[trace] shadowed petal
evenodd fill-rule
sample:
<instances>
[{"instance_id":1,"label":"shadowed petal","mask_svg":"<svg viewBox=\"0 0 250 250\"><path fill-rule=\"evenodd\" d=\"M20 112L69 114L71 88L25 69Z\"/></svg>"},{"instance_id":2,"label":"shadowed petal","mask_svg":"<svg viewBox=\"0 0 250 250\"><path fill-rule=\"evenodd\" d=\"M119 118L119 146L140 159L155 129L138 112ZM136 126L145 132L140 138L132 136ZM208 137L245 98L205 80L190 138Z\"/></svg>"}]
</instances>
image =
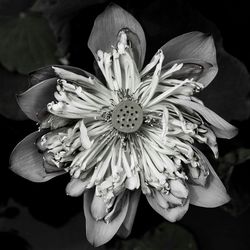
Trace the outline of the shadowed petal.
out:
<instances>
[{"instance_id":1,"label":"shadowed petal","mask_svg":"<svg viewBox=\"0 0 250 250\"><path fill-rule=\"evenodd\" d=\"M235 136L236 136L238 132L237 128L232 125L219 116L211 110L200 104L190 101L182 99L178 99L168 98L170 99L168 100L177 105L182 105L185 109L185 107L190 108L195 111L202 115L212 126L211 127L217 137L222 138L230 139Z\"/></svg>"},{"instance_id":2,"label":"shadowed petal","mask_svg":"<svg viewBox=\"0 0 250 250\"><path fill-rule=\"evenodd\" d=\"M31 181L36 182L44 182L49 180L54 177L65 173L65 171L55 172L46 172L43 165L43 161L42 154L39 153L36 144L36 140L44 134L44 132L34 132L29 135L20 142L14 149L10 157L10 169L17 174Z\"/></svg>"},{"instance_id":3,"label":"shadowed petal","mask_svg":"<svg viewBox=\"0 0 250 250\"><path fill-rule=\"evenodd\" d=\"M25 114L31 119L35 121L39 121L40 120L38 116L40 112L46 112L47 108L47 104L53 100L54 98L54 93L56 89L57 78L52 78L45 80L34 86L28 89L28 90L21 94L17 96L17 100L20 107Z\"/></svg>"},{"instance_id":4,"label":"shadowed petal","mask_svg":"<svg viewBox=\"0 0 250 250\"><path fill-rule=\"evenodd\" d=\"M162 71L163 73L171 68L175 64L183 64L182 68L179 70L173 73L170 77L175 79L179 79L183 80L188 79L192 79L199 82L204 84L204 77L209 78L207 77L211 76L210 83L214 77L211 73L210 70L214 71L215 67L210 63L197 59L180 59L178 60L172 61L168 63L163 67Z\"/></svg>"},{"instance_id":5,"label":"shadowed petal","mask_svg":"<svg viewBox=\"0 0 250 250\"><path fill-rule=\"evenodd\" d=\"M93 190L89 190L84 193L84 212L86 220L86 234L88 241L96 247L97 247L104 244L110 240L117 232L124 220L126 216L128 210L129 202L129 196L125 194L123 198L121 209L118 213L114 219L107 224L102 220L96 221L93 217L90 210L93 198L94 192Z\"/></svg>"},{"instance_id":6,"label":"shadowed petal","mask_svg":"<svg viewBox=\"0 0 250 250\"><path fill-rule=\"evenodd\" d=\"M189 195L191 204L202 207L215 207L220 206L228 202L229 202L230 198L227 193L225 188L223 184L210 164L206 157L205 157L201 151L196 148L194 148L195 150L201 158L202 163L207 166L210 171L210 173L208 177L207 176L207 181L205 186L189 185L189 191L190 189Z\"/></svg>"},{"instance_id":7,"label":"shadowed petal","mask_svg":"<svg viewBox=\"0 0 250 250\"><path fill-rule=\"evenodd\" d=\"M206 166L201 166L206 169L204 170L200 168L189 167L188 178L188 183L196 185L206 186L205 185L207 181L207 177L208 177Z\"/></svg>"},{"instance_id":8,"label":"shadowed petal","mask_svg":"<svg viewBox=\"0 0 250 250\"><path fill-rule=\"evenodd\" d=\"M205 67L202 75L198 81L202 83L206 86L213 80L216 75L218 70L217 66L216 57L216 51L213 39L212 37L200 32L191 32L179 36L173 39L168 42L161 48L163 52L165 57L163 65L170 63L171 61L182 60L186 62L193 63L198 60L211 64L211 67Z\"/></svg>"},{"instance_id":9,"label":"shadowed petal","mask_svg":"<svg viewBox=\"0 0 250 250\"><path fill-rule=\"evenodd\" d=\"M130 235L134 221L135 216L136 214L137 208L140 198L141 191L139 190L135 190L134 192L130 192L129 195L130 195L129 200L129 205L127 214L124 221L121 226L118 232L117 233L120 237L125 238L126 238Z\"/></svg>"},{"instance_id":10,"label":"shadowed petal","mask_svg":"<svg viewBox=\"0 0 250 250\"><path fill-rule=\"evenodd\" d=\"M186 199L185 204L171 208L163 207L161 203L158 202L157 195L159 195L162 197L159 191L155 190L153 191L155 192L150 195L146 195L146 197L149 203L153 209L167 220L171 222L174 222L181 219L184 216L188 209L189 205L189 200L187 200Z\"/></svg>"},{"instance_id":11,"label":"shadowed petal","mask_svg":"<svg viewBox=\"0 0 250 250\"><path fill-rule=\"evenodd\" d=\"M144 61L146 49L146 42L144 32L141 26L137 20L130 14L119 6L115 4L110 4L105 10L104 12L99 15L96 19L92 30L89 38L88 45L95 57L98 50L109 52L112 50L112 46L116 46L119 33L123 28L125 30L132 47L136 64L140 70Z\"/></svg>"},{"instance_id":12,"label":"shadowed petal","mask_svg":"<svg viewBox=\"0 0 250 250\"><path fill-rule=\"evenodd\" d=\"M56 77L56 73L55 75L53 68L51 66L47 66L38 69L34 71L29 74L29 80L30 86L32 86L36 85L41 82L45 80L47 80Z\"/></svg>"}]
</instances>

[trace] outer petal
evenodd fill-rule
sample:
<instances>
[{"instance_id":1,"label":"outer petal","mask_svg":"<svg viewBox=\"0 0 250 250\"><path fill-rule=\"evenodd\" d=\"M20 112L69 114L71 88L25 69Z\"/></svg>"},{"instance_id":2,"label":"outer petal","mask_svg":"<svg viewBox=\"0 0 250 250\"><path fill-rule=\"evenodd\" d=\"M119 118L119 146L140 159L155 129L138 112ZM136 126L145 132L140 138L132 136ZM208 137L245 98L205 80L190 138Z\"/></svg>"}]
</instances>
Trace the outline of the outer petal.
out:
<instances>
[{"instance_id":1,"label":"outer petal","mask_svg":"<svg viewBox=\"0 0 250 250\"><path fill-rule=\"evenodd\" d=\"M237 128L232 125L219 116L211 110L200 104L190 101L182 99L177 99L169 98L168 100L177 105L182 105L185 109L185 107L190 108L195 111L202 115L211 125L212 129L216 135L217 137L222 138L230 139L235 136L236 136L238 132Z\"/></svg>"},{"instance_id":2,"label":"outer petal","mask_svg":"<svg viewBox=\"0 0 250 250\"><path fill-rule=\"evenodd\" d=\"M56 75L52 67L50 66L46 66L48 67L43 67L38 69L34 71L29 74L29 80L30 86L32 86L36 85L41 82L45 80L47 80L56 77Z\"/></svg>"},{"instance_id":3,"label":"outer petal","mask_svg":"<svg viewBox=\"0 0 250 250\"><path fill-rule=\"evenodd\" d=\"M99 15L96 19L91 33L89 38L88 45L95 57L98 50L109 52L112 50L112 46L116 46L119 32L123 29L127 30L127 35L129 40L132 44L133 53L134 53L135 60L139 69L141 69L144 61L146 49L146 42L144 32L141 26L135 18L130 14L119 6L115 4L110 4L105 10L104 12Z\"/></svg>"},{"instance_id":4,"label":"outer petal","mask_svg":"<svg viewBox=\"0 0 250 250\"><path fill-rule=\"evenodd\" d=\"M93 198L94 192L93 190L89 190L84 193L84 212L86 220L86 234L88 241L96 247L97 247L109 241L116 233L125 219L128 210L129 202L129 196L124 197L122 209L121 210L117 215L111 222L107 224L102 220L96 221L91 214L90 210Z\"/></svg>"},{"instance_id":5,"label":"outer petal","mask_svg":"<svg viewBox=\"0 0 250 250\"><path fill-rule=\"evenodd\" d=\"M216 51L213 39L212 37L200 32L191 32L179 36L173 39L168 42L161 48L164 54L165 58L163 64L164 65L173 61L180 60L185 60L185 62L194 63L198 60L211 64L211 67L205 67L203 74L199 80L202 83L206 86L211 82L216 75L218 70L217 66L216 55Z\"/></svg>"},{"instance_id":6,"label":"outer petal","mask_svg":"<svg viewBox=\"0 0 250 250\"><path fill-rule=\"evenodd\" d=\"M10 169L17 174L31 181L36 182L44 182L49 180L54 177L65 173L65 171L51 172L47 173L44 168L43 163L42 154L39 153L37 148L35 144L36 140L44 133L38 132L34 132L22 140L14 149L11 155L10 160Z\"/></svg>"},{"instance_id":7,"label":"outer petal","mask_svg":"<svg viewBox=\"0 0 250 250\"><path fill-rule=\"evenodd\" d=\"M139 190L135 190L135 191L130 193L129 204L128 211L124 221L121 226L118 232L117 233L120 237L125 238L127 238L130 234L133 226L134 220L136 213L140 197L141 193L141 191Z\"/></svg>"},{"instance_id":8,"label":"outer petal","mask_svg":"<svg viewBox=\"0 0 250 250\"><path fill-rule=\"evenodd\" d=\"M53 100L54 98L54 93L56 89L56 79L58 78L52 78L45 80L34 86L28 89L28 90L21 94L17 96L17 100L20 107L25 114L31 119L35 121L39 121L39 119L38 114L39 116L42 111L42 113L46 112L47 104Z\"/></svg>"},{"instance_id":9,"label":"outer petal","mask_svg":"<svg viewBox=\"0 0 250 250\"><path fill-rule=\"evenodd\" d=\"M167 220L171 222L174 222L181 219L185 214L187 211L189 207L189 200L186 200L185 204L182 206L177 206L173 208L163 208L163 206L160 206L156 197L157 197L157 192L159 195L159 191L155 190L155 193L150 195L146 195L146 197L149 203L153 209Z\"/></svg>"},{"instance_id":10,"label":"outer petal","mask_svg":"<svg viewBox=\"0 0 250 250\"><path fill-rule=\"evenodd\" d=\"M212 167L207 159L203 154L201 151L196 148L195 149L195 150L201 158L202 163L205 165L209 168L210 172L210 174L207 181L205 186L189 185L189 191L190 203L197 206L206 207L215 207L220 206L228 202L229 202L230 198L227 193L225 188L223 184Z\"/></svg>"}]
</instances>

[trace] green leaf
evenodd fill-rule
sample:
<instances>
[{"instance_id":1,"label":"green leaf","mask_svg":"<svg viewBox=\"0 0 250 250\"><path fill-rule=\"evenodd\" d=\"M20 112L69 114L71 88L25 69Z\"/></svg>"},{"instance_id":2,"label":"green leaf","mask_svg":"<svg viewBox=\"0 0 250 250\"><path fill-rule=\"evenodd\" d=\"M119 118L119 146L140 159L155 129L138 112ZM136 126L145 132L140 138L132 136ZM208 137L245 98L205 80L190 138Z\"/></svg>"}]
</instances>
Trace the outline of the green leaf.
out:
<instances>
[{"instance_id":1,"label":"green leaf","mask_svg":"<svg viewBox=\"0 0 250 250\"><path fill-rule=\"evenodd\" d=\"M10 71L16 71L23 74L26 74L35 69L50 64L54 64L58 63L58 61L55 54L56 50L56 42L53 33L50 28L46 20L42 16L28 13L24 13L20 12L19 16L11 17L0 17L0 63L6 68Z\"/></svg>"},{"instance_id":2,"label":"green leaf","mask_svg":"<svg viewBox=\"0 0 250 250\"><path fill-rule=\"evenodd\" d=\"M166 222L161 224L153 231L147 232L142 238L138 239L133 239L129 240L119 241L113 249L128 250L166 250L164 249L173 250L198 250L197 245L192 234L185 229L179 225Z\"/></svg>"}]
</instances>

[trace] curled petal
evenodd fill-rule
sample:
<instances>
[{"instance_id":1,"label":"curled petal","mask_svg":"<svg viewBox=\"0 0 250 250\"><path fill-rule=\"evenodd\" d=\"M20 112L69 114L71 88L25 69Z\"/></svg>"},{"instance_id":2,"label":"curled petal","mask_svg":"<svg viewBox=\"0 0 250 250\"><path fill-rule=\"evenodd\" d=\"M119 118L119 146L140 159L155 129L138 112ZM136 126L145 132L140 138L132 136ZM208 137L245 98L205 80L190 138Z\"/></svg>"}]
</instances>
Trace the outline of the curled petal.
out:
<instances>
[{"instance_id":1,"label":"curled petal","mask_svg":"<svg viewBox=\"0 0 250 250\"><path fill-rule=\"evenodd\" d=\"M188 180L189 183L192 184L198 185L205 186L205 185L207 181L208 173L202 169L201 169L197 167L193 168L195 167L189 167Z\"/></svg>"},{"instance_id":2,"label":"curled petal","mask_svg":"<svg viewBox=\"0 0 250 250\"><path fill-rule=\"evenodd\" d=\"M169 98L169 101L176 104L177 105L182 105L183 107L190 108L195 111L202 115L211 125L212 129L216 135L217 137L222 138L230 139L235 136L236 136L238 132L237 128L232 125L219 116L211 110L200 104L190 101L182 99L177 99Z\"/></svg>"},{"instance_id":3,"label":"curled petal","mask_svg":"<svg viewBox=\"0 0 250 250\"><path fill-rule=\"evenodd\" d=\"M80 196L85 190L88 183L89 182L83 181L81 180L76 178L72 178L70 182L67 185L66 190L66 194L71 196L74 197Z\"/></svg>"},{"instance_id":4,"label":"curled petal","mask_svg":"<svg viewBox=\"0 0 250 250\"><path fill-rule=\"evenodd\" d=\"M187 198L188 194L188 190L182 182L181 180L177 179L175 180L170 180L169 185L170 183L170 188L171 192L175 197L182 198Z\"/></svg>"},{"instance_id":5,"label":"curled petal","mask_svg":"<svg viewBox=\"0 0 250 250\"><path fill-rule=\"evenodd\" d=\"M163 66L172 61L180 60L184 60L184 62L191 62L197 60L209 63L212 66L205 69L199 81L206 86L213 80L216 75L218 70L217 66L216 55L216 51L213 39L212 37L200 32L191 32L179 36L173 39L168 42L161 48L165 56Z\"/></svg>"},{"instance_id":6,"label":"curled petal","mask_svg":"<svg viewBox=\"0 0 250 250\"><path fill-rule=\"evenodd\" d=\"M107 89L95 76L88 72L78 68L69 66L64 66L58 65L60 66L54 65L56 66L52 66L55 76L66 80L73 81L78 84L82 87L86 89L90 92L97 91L106 93L110 94L107 91Z\"/></svg>"},{"instance_id":7,"label":"curled petal","mask_svg":"<svg viewBox=\"0 0 250 250\"><path fill-rule=\"evenodd\" d=\"M183 64L183 65L180 70L179 70L175 72L171 75L171 78L184 80L187 79L192 79L201 83L203 83L204 87L208 85L204 83L204 78L207 78L205 79L208 83L212 81L215 76L217 72L217 67L213 65L212 64L201 60L195 59L180 59L178 60L172 61L168 63L163 67L162 72L168 71L175 64ZM210 77L209 81L208 80L209 76Z\"/></svg>"},{"instance_id":8,"label":"curled petal","mask_svg":"<svg viewBox=\"0 0 250 250\"><path fill-rule=\"evenodd\" d=\"M54 177L65 173L64 170L56 172L54 171L46 171L43 165L43 159L42 154L39 153L36 144L36 140L44 134L40 132L34 132L22 140L14 149L11 155L10 160L10 169L17 174L31 181L36 182L44 182L49 180Z\"/></svg>"},{"instance_id":9,"label":"curled petal","mask_svg":"<svg viewBox=\"0 0 250 250\"><path fill-rule=\"evenodd\" d=\"M84 212L86 220L86 234L88 241L96 247L97 247L104 244L110 240L117 232L124 220L127 214L129 202L129 196L125 193L120 195L123 195L121 202L122 202L120 211L117 211L117 213L113 219L108 223L107 223L103 220L97 220L92 216L91 209L91 205L93 200L94 192L93 190L89 190L84 193Z\"/></svg>"},{"instance_id":10,"label":"curled petal","mask_svg":"<svg viewBox=\"0 0 250 250\"><path fill-rule=\"evenodd\" d=\"M25 114L31 119L38 122L40 120L39 117L42 111L42 113L46 112L47 108L47 104L53 100L54 98L54 93L56 89L56 82L57 84L56 78L52 78L45 80L34 86L28 89L28 90L21 94L17 96L17 100L20 107Z\"/></svg>"},{"instance_id":11,"label":"curled petal","mask_svg":"<svg viewBox=\"0 0 250 250\"><path fill-rule=\"evenodd\" d=\"M134 191L129 193L129 205L127 214L118 232L117 233L120 237L125 238L127 238L130 234L133 226L134 220L136 213L138 205L140 198L141 191L140 190L136 190Z\"/></svg>"},{"instance_id":12,"label":"curled petal","mask_svg":"<svg viewBox=\"0 0 250 250\"><path fill-rule=\"evenodd\" d=\"M187 211L189 206L189 200L187 199L186 198L185 203L179 206L169 207L166 203L167 203L167 199L166 201L164 206L163 202L164 204L164 197L159 191L155 190L150 195L146 195L146 197L149 203L153 209L167 220L171 222L174 222L181 219ZM159 197L161 197L161 200L159 200Z\"/></svg>"},{"instance_id":13,"label":"curled petal","mask_svg":"<svg viewBox=\"0 0 250 250\"><path fill-rule=\"evenodd\" d=\"M97 56L97 51L100 50L107 52L111 51L113 46L116 46L120 31L123 30L126 32L128 39L131 43L132 48L135 60L138 68L141 69L144 61L146 49L146 42L144 32L141 26L135 18L130 14L119 6L115 4L110 4L105 10L104 12L99 15L96 19L92 30L89 38L88 45L95 57Z\"/></svg>"},{"instance_id":14,"label":"curled petal","mask_svg":"<svg viewBox=\"0 0 250 250\"><path fill-rule=\"evenodd\" d=\"M190 183L189 188L189 193L190 203L197 206L206 207L215 207L220 206L228 202L229 202L230 198L226 191L226 190L223 184L212 167L207 159L203 154L201 151L196 148L195 149L201 159L202 164L207 166L210 172L205 186L191 185Z\"/></svg>"}]
</instances>

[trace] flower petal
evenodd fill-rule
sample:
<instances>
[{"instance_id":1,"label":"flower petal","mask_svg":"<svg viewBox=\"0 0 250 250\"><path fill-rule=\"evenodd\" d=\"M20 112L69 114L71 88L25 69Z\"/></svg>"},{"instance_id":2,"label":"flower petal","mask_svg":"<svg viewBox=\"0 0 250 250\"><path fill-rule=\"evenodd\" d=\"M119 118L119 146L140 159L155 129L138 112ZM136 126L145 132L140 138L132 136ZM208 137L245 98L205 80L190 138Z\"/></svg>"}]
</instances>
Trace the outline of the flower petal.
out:
<instances>
[{"instance_id":1,"label":"flower petal","mask_svg":"<svg viewBox=\"0 0 250 250\"><path fill-rule=\"evenodd\" d=\"M44 182L49 180L54 177L65 173L65 171L55 172L46 172L43 163L43 156L38 151L36 144L36 140L44 134L44 132L34 132L29 135L20 142L14 149L10 157L10 169L17 174L31 181L36 182Z\"/></svg>"},{"instance_id":2,"label":"flower petal","mask_svg":"<svg viewBox=\"0 0 250 250\"><path fill-rule=\"evenodd\" d=\"M146 42L144 32L141 26L137 20L130 14L119 6L115 4L110 4L105 10L104 12L99 15L96 19L91 33L89 38L88 45L90 49L96 58L97 51L100 50L107 52L109 52L112 50L112 46L116 46L119 33L122 29L125 30L132 47L135 61L140 71L143 64L145 56L146 48Z\"/></svg>"},{"instance_id":3,"label":"flower petal","mask_svg":"<svg viewBox=\"0 0 250 250\"><path fill-rule=\"evenodd\" d=\"M204 72L202 77L198 80L206 86L213 80L216 75L218 70L217 66L216 55L216 51L214 43L212 36L207 36L205 33L197 32L192 32L181 35L173 39L168 42L161 48L164 54L165 58L163 64L164 65L173 61L179 60L183 60L187 63L189 60L189 63L195 63L196 59L201 61L206 62L212 65L212 67L205 68Z\"/></svg>"},{"instance_id":4,"label":"flower petal","mask_svg":"<svg viewBox=\"0 0 250 250\"><path fill-rule=\"evenodd\" d=\"M72 178L70 182L67 184L66 189L66 194L71 196L73 197L77 197L81 195L84 191L85 190L88 183L88 182L75 178Z\"/></svg>"},{"instance_id":5,"label":"flower petal","mask_svg":"<svg viewBox=\"0 0 250 250\"><path fill-rule=\"evenodd\" d=\"M136 213L138 205L140 198L141 191L139 190L135 190L134 192L130 192L129 203L128 211L123 223L122 224L118 232L117 233L120 237L125 238L127 238L130 234L133 226L134 220Z\"/></svg>"},{"instance_id":6,"label":"flower petal","mask_svg":"<svg viewBox=\"0 0 250 250\"><path fill-rule=\"evenodd\" d=\"M207 176L208 178L207 172L204 172L204 170L200 168L197 167L195 168L191 166L189 167L188 178L188 183L196 185L206 186L205 185L207 181ZM203 166L204 169L207 166Z\"/></svg>"},{"instance_id":7,"label":"flower petal","mask_svg":"<svg viewBox=\"0 0 250 250\"><path fill-rule=\"evenodd\" d=\"M200 104L190 101L182 99L178 99L170 98L168 100L177 105L182 105L185 109L185 107L190 108L195 111L202 115L211 125L212 129L216 135L217 137L222 138L230 139L235 136L236 136L238 132L237 128L232 125L219 116L211 110Z\"/></svg>"},{"instance_id":8,"label":"flower petal","mask_svg":"<svg viewBox=\"0 0 250 250\"><path fill-rule=\"evenodd\" d=\"M17 96L17 100L20 107L25 114L31 119L38 122L40 120L38 116L39 114L47 111L47 104L53 100L54 98L54 93L56 89L57 78L52 78L45 80L34 86L28 89L28 90L21 94Z\"/></svg>"},{"instance_id":9,"label":"flower petal","mask_svg":"<svg viewBox=\"0 0 250 250\"><path fill-rule=\"evenodd\" d=\"M104 244L110 240L117 232L124 220L126 216L128 210L129 200L129 196L125 194L123 200L122 208L115 218L107 224L102 220L96 221L93 217L90 210L93 198L94 192L93 190L89 190L84 193L84 212L86 220L86 234L88 241L96 247L97 247Z\"/></svg>"},{"instance_id":10,"label":"flower petal","mask_svg":"<svg viewBox=\"0 0 250 250\"><path fill-rule=\"evenodd\" d=\"M210 63L197 59L192 59L188 58L190 59L181 59L172 61L166 64L162 69L163 73L169 70L175 64L183 64L183 65L180 70L177 71L173 73L169 78L185 80L186 79L193 79L193 80L204 84L204 87L208 85L203 83L205 82L205 81L209 82L206 79L204 82L204 78L212 77L209 81L210 82L212 81L217 72L217 67L215 67Z\"/></svg>"},{"instance_id":11,"label":"flower petal","mask_svg":"<svg viewBox=\"0 0 250 250\"><path fill-rule=\"evenodd\" d=\"M30 73L29 74L29 80L30 86L32 86L36 85L41 82L45 80L47 80L56 77L56 73L55 75L53 68L51 66L47 66L38 69Z\"/></svg>"},{"instance_id":12,"label":"flower petal","mask_svg":"<svg viewBox=\"0 0 250 250\"><path fill-rule=\"evenodd\" d=\"M207 181L205 186L191 185L190 183L189 188L190 192L189 193L190 203L197 206L204 207L215 207L220 206L228 202L229 202L230 198L223 184L212 167L207 159L203 154L201 151L196 148L194 148L195 150L201 158L202 163L207 166L210 171L210 173L208 177L207 176Z\"/></svg>"},{"instance_id":13,"label":"flower petal","mask_svg":"<svg viewBox=\"0 0 250 250\"><path fill-rule=\"evenodd\" d=\"M167 220L171 222L174 222L181 219L184 216L188 209L189 205L189 200L186 200L185 204L171 208L166 208L162 206L158 203L157 195L161 195L159 191L155 190L153 191L155 192L150 195L146 195L146 197L149 203L153 209Z\"/></svg>"}]
</instances>

